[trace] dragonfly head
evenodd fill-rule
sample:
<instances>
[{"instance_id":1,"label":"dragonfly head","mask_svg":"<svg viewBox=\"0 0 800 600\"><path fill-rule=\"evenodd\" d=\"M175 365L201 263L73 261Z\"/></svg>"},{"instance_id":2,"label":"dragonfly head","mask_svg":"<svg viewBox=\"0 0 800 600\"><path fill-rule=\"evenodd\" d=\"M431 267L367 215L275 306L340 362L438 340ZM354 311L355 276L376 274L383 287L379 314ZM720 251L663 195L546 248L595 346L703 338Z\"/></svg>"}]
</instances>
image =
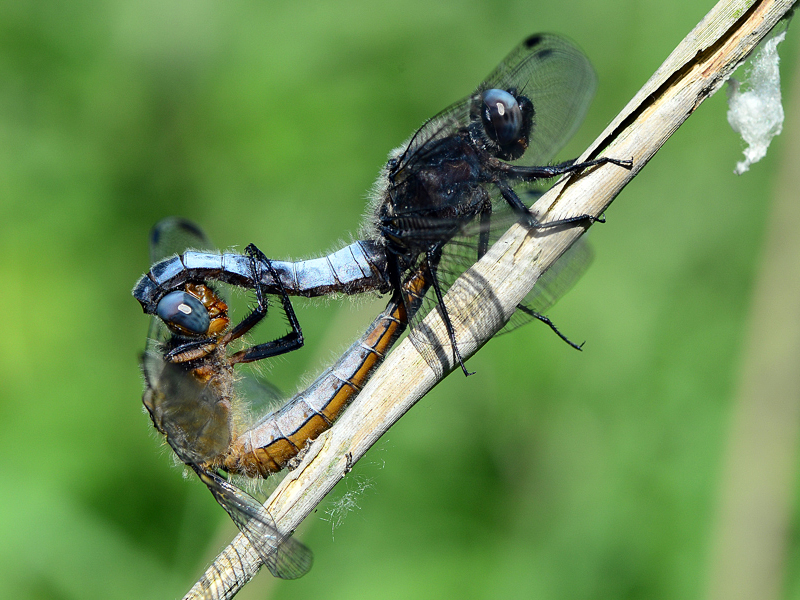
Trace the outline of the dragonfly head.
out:
<instances>
[{"instance_id":1,"label":"dragonfly head","mask_svg":"<svg viewBox=\"0 0 800 600\"><path fill-rule=\"evenodd\" d=\"M472 123L471 130L493 155L504 160L515 160L521 157L527 149L533 123L534 109L530 100L522 95L516 96L514 90L504 90L492 88L485 90L475 97L471 113Z\"/></svg>"},{"instance_id":2,"label":"dragonfly head","mask_svg":"<svg viewBox=\"0 0 800 600\"><path fill-rule=\"evenodd\" d=\"M198 338L209 338L218 336L229 326L229 319L227 313L227 306L212 289L204 284L187 283L183 289L170 292L161 298L156 309L156 313L173 333L183 337Z\"/></svg>"}]
</instances>

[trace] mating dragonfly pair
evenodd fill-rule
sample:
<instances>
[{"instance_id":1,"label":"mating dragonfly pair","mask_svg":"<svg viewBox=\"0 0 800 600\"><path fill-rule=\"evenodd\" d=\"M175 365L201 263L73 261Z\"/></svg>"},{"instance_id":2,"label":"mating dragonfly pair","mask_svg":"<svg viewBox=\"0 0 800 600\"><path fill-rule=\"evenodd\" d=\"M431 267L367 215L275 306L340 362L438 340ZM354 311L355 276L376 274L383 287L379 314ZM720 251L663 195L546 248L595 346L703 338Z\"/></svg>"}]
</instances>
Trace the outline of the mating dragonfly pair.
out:
<instances>
[{"instance_id":1,"label":"mating dragonfly pair","mask_svg":"<svg viewBox=\"0 0 800 600\"><path fill-rule=\"evenodd\" d=\"M585 114L595 88L595 76L589 61L573 43L554 35L533 35L520 44L472 94L426 122L407 142L391 153L376 182L373 214L363 239L327 256L300 262L272 261L251 244L243 254L209 252L210 245L195 224L170 218L155 227L151 241L152 268L135 286L133 294L153 320L143 364L146 386L143 401L155 424L181 461L193 469L248 539L273 574L287 579L301 576L311 567L312 555L306 547L278 532L263 505L230 481L228 476L263 477L283 469L317 436L334 422L409 323L411 340L432 367L443 370L457 363L469 375L458 347L457 324L443 302L444 294L458 275L484 255L496 237L515 221L536 230L573 226L587 227L596 219L586 214L549 222L538 222L520 198L555 177L606 164L630 168L631 161L603 158L581 163L548 164L577 128ZM375 290L392 294L388 305L350 349L306 390L293 397L279 409L248 423L243 411L245 379L233 371L236 364L260 360L300 348L304 340L288 296L318 296L333 293L353 294ZM544 322L573 346L542 313L571 286L589 262L583 246L544 275L517 311L510 327L534 318ZM277 299L292 330L278 339L232 352L228 347L266 317L271 298ZM255 309L232 328L227 305L217 288L226 284L255 292ZM447 349L428 336L420 320L434 307L440 313L450 341Z\"/></svg>"}]
</instances>

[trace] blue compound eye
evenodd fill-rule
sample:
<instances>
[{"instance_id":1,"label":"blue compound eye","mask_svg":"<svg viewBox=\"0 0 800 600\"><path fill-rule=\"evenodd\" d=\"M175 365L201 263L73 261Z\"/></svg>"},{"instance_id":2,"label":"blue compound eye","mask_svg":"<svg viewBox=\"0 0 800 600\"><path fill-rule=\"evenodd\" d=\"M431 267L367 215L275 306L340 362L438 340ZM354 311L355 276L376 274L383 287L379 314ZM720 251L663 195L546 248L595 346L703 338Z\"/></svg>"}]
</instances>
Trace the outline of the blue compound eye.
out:
<instances>
[{"instance_id":1,"label":"blue compound eye","mask_svg":"<svg viewBox=\"0 0 800 600\"><path fill-rule=\"evenodd\" d=\"M174 291L162 297L157 306L156 313L169 327L190 335L201 336L206 334L210 325L210 318L207 309L198 298L184 291Z\"/></svg>"},{"instance_id":2,"label":"blue compound eye","mask_svg":"<svg viewBox=\"0 0 800 600\"><path fill-rule=\"evenodd\" d=\"M481 115L484 127L488 137L502 147L517 142L520 136L523 123L522 111L519 104L513 95L503 90L497 89L489 89L482 93L483 108Z\"/></svg>"}]
</instances>

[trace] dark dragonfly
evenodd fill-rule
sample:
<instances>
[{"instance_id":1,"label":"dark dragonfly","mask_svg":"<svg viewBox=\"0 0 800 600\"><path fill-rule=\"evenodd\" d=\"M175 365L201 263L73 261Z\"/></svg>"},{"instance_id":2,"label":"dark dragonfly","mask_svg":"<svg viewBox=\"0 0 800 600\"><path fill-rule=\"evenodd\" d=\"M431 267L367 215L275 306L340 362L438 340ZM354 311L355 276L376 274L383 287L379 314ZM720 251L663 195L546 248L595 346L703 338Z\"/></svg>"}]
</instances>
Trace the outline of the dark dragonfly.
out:
<instances>
[{"instance_id":1,"label":"dark dragonfly","mask_svg":"<svg viewBox=\"0 0 800 600\"><path fill-rule=\"evenodd\" d=\"M548 164L575 131L585 115L596 85L596 77L588 59L573 43L555 35L543 34L531 36L518 46L472 94L426 122L407 142L392 152L374 187L372 218L364 230L362 239L328 256L308 261L271 263L288 294L314 296L333 292L356 293L370 289L385 291L402 289L410 272L425 267L432 288L425 301L429 308L438 307L449 337L454 357L467 374L455 335L454 316L442 300L453 280L484 255L498 235L515 221L537 230L569 226L587 226L596 219L586 214L558 220L539 222L520 199L520 192L540 192L550 178L609 163L628 168L632 161L603 158L580 163L573 161ZM134 294L151 313L163 289L199 270L238 285L252 286L243 256L230 254L213 256L193 254L155 265L146 280L142 279ZM576 281L588 262L584 246L565 259L526 298L513 318L511 327L535 318L543 321L573 346L542 313ZM411 320L412 340L434 369L447 359L419 323L429 311L420 310ZM261 279L267 290L276 292L276 280Z\"/></svg>"},{"instance_id":2,"label":"dark dragonfly","mask_svg":"<svg viewBox=\"0 0 800 600\"><path fill-rule=\"evenodd\" d=\"M547 164L572 135L586 114L597 80L588 58L570 41L554 35L536 34L523 41L472 94L426 122L408 142L392 153L376 185L375 232L385 243L388 276L393 288L402 285L402 274L425 260L429 266L433 292L457 359L464 373L468 374L457 346L452 320L443 302L444 291L456 277L486 253L498 230L505 230L512 220L537 230L580 224L587 226L596 219L587 214L541 223L526 207L515 188L535 185L548 179L608 163L630 168L631 161L602 158L580 163L573 160L553 165ZM522 315L542 320L560 334L537 308L523 305Z\"/></svg>"},{"instance_id":3,"label":"dark dragonfly","mask_svg":"<svg viewBox=\"0 0 800 600\"><path fill-rule=\"evenodd\" d=\"M247 280L257 293L256 309L236 327L231 328L227 305L207 275L197 275L166 289L155 306L146 351L142 361L146 385L143 401L157 429L164 435L180 460L194 470L234 521L275 577L290 578L302 576L311 567L312 553L305 546L278 532L271 517L259 502L228 479L232 476L265 477L286 467L323 431L327 430L360 389L406 327L408 306L415 311L428 286L421 273L407 284L404 301L395 294L384 311L336 363L322 373L308 388L294 396L278 409L255 415L256 408L276 395L248 376L234 372L234 365L296 349L303 339L286 293L281 294L281 302L292 331L275 341L229 353L228 345L266 316L268 301L266 289L257 290L262 269L270 271L271 263L253 246L241 260L242 265L249 262ZM181 219L168 219L155 226L152 237L153 261L170 251L183 251L187 248L207 248L211 246L196 225ZM246 571L241 565L229 564L233 558L228 556L226 565L213 565L200 584L208 598L225 597L224 589L246 583L236 579ZM272 270L272 281L281 281Z\"/></svg>"}]
</instances>

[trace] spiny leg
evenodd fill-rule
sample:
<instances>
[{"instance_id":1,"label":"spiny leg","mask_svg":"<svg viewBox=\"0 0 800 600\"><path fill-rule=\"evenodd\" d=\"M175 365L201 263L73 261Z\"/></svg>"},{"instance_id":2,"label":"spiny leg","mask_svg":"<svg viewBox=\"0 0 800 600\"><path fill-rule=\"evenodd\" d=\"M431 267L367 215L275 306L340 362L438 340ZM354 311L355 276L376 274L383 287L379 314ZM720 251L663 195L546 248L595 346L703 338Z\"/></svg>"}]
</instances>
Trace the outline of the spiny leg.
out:
<instances>
[{"instance_id":1,"label":"spiny leg","mask_svg":"<svg viewBox=\"0 0 800 600\"><path fill-rule=\"evenodd\" d=\"M524 181L534 181L538 179L546 179L561 175L572 173L592 167L607 164L612 164L629 169L633 166L632 160L623 160L606 157L596 159L579 163L568 161L556 165L540 166L520 166L501 163L497 170L513 179L520 179ZM530 227L539 230L552 228L584 222L592 223L597 222L605 222L603 218L587 214L580 215L543 223L537 220L526 206L521 201L516 193L506 181L499 179L494 182L513 211L520 216L520 221Z\"/></svg>"},{"instance_id":2,"label":"spiny leg","mask_svg":"<svg viewBox=\"0 0 800 600\"><path fill-rule=\"evenodd\" d=\"M251 362L283 354L302 347L304 341L301 329L288 296L281 280L270 261L255 245L251 244L244 250L250 259L254 279L257 305L252 313L241 322L228 334L224 337L222 343L226 344L246 333L266 316L268 308L267 292L261 276L261 269L264 264L270 274L277 283L280 289L284 311L291 327L291 331L285 335L272 341L247 348L236 353L231 358L231 363Z\"/></svg>"},{"instance_id":3,"label":"spiny leg","mask_svg":"<svg viewBox=\"0 0 800 600\"><path fill-rule=\"evenodd\" d=\"M427 251L427 266L431 279L431 283L434 289L441 315L445 325L453 350L455 359L458 361L466 377L475 373L466 369L463 359L457 345L455 333L449 314L444 303L443 296L439 283L437 273L437 268L441 255L441 244L439 244Z\"/></svg>"},{"instance_id":4,"label":"spiny leg","mask_svg":"<svg viewBox=\"0 0 800 600\"><path fill-rule=\"evenodd\" d=\"M516 309L542 322L551 328L551 330L559 336L562 340L575 349L581 351L585 342L579 345L574 343L563 334L560 331L550 319L546 316L531 309L523 304L519 304Z\"/></svg>"}]
</instances>

